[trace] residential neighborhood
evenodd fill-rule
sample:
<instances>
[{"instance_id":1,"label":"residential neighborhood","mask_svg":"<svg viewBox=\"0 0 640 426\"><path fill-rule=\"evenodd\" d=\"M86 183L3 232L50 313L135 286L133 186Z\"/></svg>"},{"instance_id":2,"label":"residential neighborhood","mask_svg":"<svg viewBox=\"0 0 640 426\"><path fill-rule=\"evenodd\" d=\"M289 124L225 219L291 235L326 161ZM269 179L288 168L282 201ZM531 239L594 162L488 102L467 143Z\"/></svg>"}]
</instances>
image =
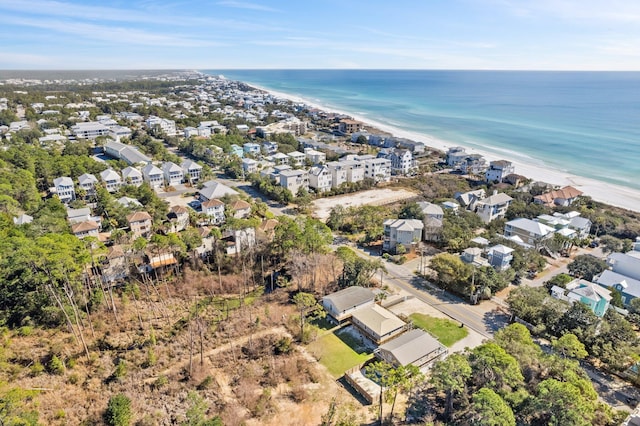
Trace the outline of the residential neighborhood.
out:
<instances>
[{"instance_id":1,"label":"residential neighborhood","mask_svg":"<svg viewBox=\"0 0 640 426\"><path fill-rule=\"evenodd\" d=\"M65 334L64 344L39 344L38 354L9 357L22 387L50 389L44 379L82 376L83 386L144 394L144 403L180 421L187 415L168 408L196 388L228 423L239 412L238 424L265 424L288 404L311 410L318 421L333 404L372 424L379 410L397 409L384 398L398 398L403 415L389 413L387 419L398 424L411 415L420 422L446 418L444 409L425 410L425 401L454 400L461 419L470 420L469 401L479 391L518 393L527 404L541 404L547 386L595 386L603 401L588 400L590 419L603 418L601 425L612 424L635 405L640 323L640 227L634 213L595 202L579 190L526 179L509 160L490 160L464 147L450 147L446 153L405 138L398 138L347 115L324 111L218 76L186 71L152 78L139 85L128 82L90 81L73 90L45 91L48 83L35 81L2 87L0 139L1 235L0 277L4 283L3 320L12 339L28 339L35 332L40 342ZM499 388L482 378L481 363L496 358L510 364L490 373L497 377L513 371L512 383ZM447 394L454 362L468 366L478 378L466 377L458 395ZM523 418L540 425L543 417L508 402ZM64 368L53 369L53 358L65 360ZM402 385L385 381L407 376ZM331 402L333 393L349 404ZM104 376L92 383L90 373ZM592 379L606 373L608 380Z\"/></svg>"}]
</instances>

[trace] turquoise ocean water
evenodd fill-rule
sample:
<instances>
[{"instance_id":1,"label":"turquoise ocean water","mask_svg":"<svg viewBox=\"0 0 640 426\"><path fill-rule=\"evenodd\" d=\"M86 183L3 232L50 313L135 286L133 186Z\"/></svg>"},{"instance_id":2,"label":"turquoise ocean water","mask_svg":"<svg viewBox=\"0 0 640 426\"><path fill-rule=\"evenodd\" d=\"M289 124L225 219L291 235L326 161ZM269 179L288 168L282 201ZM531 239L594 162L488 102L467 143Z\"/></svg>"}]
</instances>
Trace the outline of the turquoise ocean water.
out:
<instances>
[{"instance_id":1,"label":"turquoise ocean water","mask_svg":"<svg viewBox=\"0 0 640 426\"><path fill-rule=\"evenodd\" d=\"M210 74L217 75L303 98L313 103L415 133L433 136L444 141L494 153L500 156L640 190L640 72L452 71L338 70L206 70Z\"/></svg>"}]
</instances>

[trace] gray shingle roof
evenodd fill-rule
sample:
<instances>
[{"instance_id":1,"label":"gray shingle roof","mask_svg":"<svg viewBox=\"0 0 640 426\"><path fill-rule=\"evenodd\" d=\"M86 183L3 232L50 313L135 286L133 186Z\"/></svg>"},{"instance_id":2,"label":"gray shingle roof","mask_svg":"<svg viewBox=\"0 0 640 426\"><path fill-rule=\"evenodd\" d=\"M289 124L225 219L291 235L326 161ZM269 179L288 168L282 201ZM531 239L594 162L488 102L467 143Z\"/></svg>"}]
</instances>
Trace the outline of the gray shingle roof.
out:
<instances>
[{"instance_id":1,"label":"gray shingle roof","mask_svg":"<svg viewBox=\"0 0 640 426\"><path fill-rule=\"evenodd\" d=\"M331 302L339 312L342 312L353 307L375 300L375 295L371 290L360 286L352 286L323 297L323 299Z\"/></svg>"},{"instance_id":2,"label":"gray shingle roof","mask_svg":"<svg viewBox=\"0 0 640 426\"><path fill-rule=\"evenodd\" d=\"M444 348L438 340L422 330L418 329L414 329L378 347L380 351L386 351L392 354L395 359L403 366L410 364L423 357L437 350Z\"/></svg>"}]
</instances>

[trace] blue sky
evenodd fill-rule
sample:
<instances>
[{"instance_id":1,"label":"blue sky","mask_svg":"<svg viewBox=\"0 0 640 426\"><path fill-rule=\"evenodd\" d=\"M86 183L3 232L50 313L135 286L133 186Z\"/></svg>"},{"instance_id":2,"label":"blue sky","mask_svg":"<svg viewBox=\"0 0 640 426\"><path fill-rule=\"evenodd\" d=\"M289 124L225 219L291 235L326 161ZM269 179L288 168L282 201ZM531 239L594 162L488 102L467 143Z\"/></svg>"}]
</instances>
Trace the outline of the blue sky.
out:
<instances>
[{"instance_id":1,"label":"blue sky","mask_svg":"<svg viewBox=\"0 0 640 426\"><path fill-rule=\"evenodd\" d=\"M471 69L632 70L640 70L640 0L333 0L307 1L163 0L97 1L0 0L0 69L170 69L298 68Z\"/></svg>"}]
</instances>

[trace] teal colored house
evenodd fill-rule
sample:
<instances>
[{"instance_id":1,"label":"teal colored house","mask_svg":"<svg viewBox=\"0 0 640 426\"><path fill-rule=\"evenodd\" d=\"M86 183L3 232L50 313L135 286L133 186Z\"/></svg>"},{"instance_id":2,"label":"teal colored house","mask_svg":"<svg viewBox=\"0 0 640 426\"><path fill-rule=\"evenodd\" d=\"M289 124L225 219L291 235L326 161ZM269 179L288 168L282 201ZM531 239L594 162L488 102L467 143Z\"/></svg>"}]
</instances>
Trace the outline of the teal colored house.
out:
<instances>
[{"instance_id":1,"label":"teal colored house","mask_svg":"<svg viewBox=\"0 0 640 426\"><path fill-rule=\"evenodd\" d=\"M239 157L239 158L243 158L244 156L244 152L243 147L238 146L240 145L232 144L231 147L231 151L230 153Z\"/></svg>"},{"instance_id":2,"label":"teal colored house","mask_svg":"<svg viewBox=\"0 0 640 426\"><path fill-rule=\"evenodd\" d=\"M610 305L611 297L610 291L598 285L585 280L575 280L567 284L567 289L556 286L552 286L551 293L553 297L573 303L577 301L587 305L594 313L597 317L603 317Z\"/></svg>"}]
</instances>

